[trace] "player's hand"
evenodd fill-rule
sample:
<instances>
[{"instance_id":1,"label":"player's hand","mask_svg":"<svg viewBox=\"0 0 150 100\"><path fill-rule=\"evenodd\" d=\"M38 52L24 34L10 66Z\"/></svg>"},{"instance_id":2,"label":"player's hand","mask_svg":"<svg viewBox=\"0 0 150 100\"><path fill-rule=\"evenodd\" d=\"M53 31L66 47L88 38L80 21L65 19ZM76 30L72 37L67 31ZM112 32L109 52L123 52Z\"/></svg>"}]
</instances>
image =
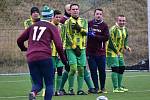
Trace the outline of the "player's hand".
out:
<instances>
[{"instance_id":1,"label":"player's hand","mask_svg":"<svg viewBox=\"0 0 150 100\"><path fill-rule=\"evenodd\" d=\"M77 32L78 34L81 30L81 28L77 22L76 23L72 23L72 26L71 26L73 30L77 30Z\"/></svg>"},{"instance_id":2,"label":"player's hand","mask_svg":"<svg viewBox=\"0 0 150 100\"><path fill-rule=\"evenodd\" d=\"M88 33L88 37L95 37L95 32L91 29L89 29Z\"/></svg>"},{"instance_id":3,"label":"player's hand","mask_svg":"<svg viewBox=\"0 0 150 100\"><path fill-rule=\"evenodd\" d=\"M75 23L72 23L71 27L73 31L74 30L76 29Z\"/></svg>"},{"instance_id":4,"label":"player's hand","mask_svg":"<svg viewBox=\"0 0 150 100\"><path fill-rule=\"evenodd\" d=\"M77 31L78 34L81 30L81 27L80 26L76 21L75 28Z\"/></svg>"},{"instance_id":5,"label":"player's hand","mask_svg":"<svg viewBox=\"0 0 150 100\"><path fill-rule=\"evenodd\" d=\"M81 50L79 46L76 46L75 50L74 48L73 50L76 56L79 57L81 56Z\"/></svg>"},{"instance_id":6,"label":"player's hand","mask_svg":"<svg viewBox=\"0 0 150 100\"><path fill-rule=\"evenodd\" d=\"M27 48L22 48L21 51L27 51Z\"/></svg>"},{"instance_id":7,"label":"player's hand","mask_svg":"<svg viewBox=\"0 0 150 100\"><path fill-rule=\"evenodd\" d=\"M68 73L70 71L70 67L68 61L67 64L65 65L65 69Z\"/></svg>"},{"instance_id":8,"label":"player's hand","mask_svg":"<svg viewBox=\"0 0 150 100\"><path fill-rule=\"evenodd\" d=\"M119 53L118 51L117 56L120 57L120 52Z\"/></svg>"},{"instance_id":9,"label":"player's hand","mask_svg":"<svg viewBox=\"0 0 150 100\"><path fill-rule=\"evenodd\" d=\"M127 47L127 49L130 53L132 51L130 47Z\"/></svg>"}]
</instances>

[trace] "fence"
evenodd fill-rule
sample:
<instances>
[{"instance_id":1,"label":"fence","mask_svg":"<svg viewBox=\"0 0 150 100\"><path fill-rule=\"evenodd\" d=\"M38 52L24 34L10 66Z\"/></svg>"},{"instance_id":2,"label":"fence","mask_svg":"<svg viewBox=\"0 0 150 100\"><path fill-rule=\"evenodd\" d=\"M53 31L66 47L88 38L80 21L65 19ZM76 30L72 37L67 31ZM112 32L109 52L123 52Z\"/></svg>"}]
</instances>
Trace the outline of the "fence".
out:
<instances>
[{"instance_id":1,"label":"fence","mask_svg":"<svg viewBox=\"0 0 150 100\"><path fill-rule=\"evenodd\" d=\"M51 7L56 8L58 8L59 5L59 9L62 10L65 4L69 3L76 2L80 4L81 11L80 12L81 16L86 18L89 20L94 17L93 16L93 12L95 8L103 8L104 12L104 19L110 28L115 22L114 20L115 16L121 13L127 16L129 31L129 45L133 50L133 52L129 54L130 53L125 53L125 58L127 65L131 65L137 63L143 59L147 59L148 57L148 50L147 29L147 14L146 10L147 8L146 4L146 0L140 1L142 0L88 0L77 0L73 1L69 0L33 0L27 0L23 1L19 0L1 0L0 3L4 5L0 5L0 17L1 15L0 22L0 73L14 73L18 72L20 73L29 71L25 60L25 53L20 52L19 48L17 47L16 40L19 34L24 30L23 26L23 22L30 14L30 9L31 7L36 5L40 8L44 3L48 3Z\"/></svg>"}]
</instances>

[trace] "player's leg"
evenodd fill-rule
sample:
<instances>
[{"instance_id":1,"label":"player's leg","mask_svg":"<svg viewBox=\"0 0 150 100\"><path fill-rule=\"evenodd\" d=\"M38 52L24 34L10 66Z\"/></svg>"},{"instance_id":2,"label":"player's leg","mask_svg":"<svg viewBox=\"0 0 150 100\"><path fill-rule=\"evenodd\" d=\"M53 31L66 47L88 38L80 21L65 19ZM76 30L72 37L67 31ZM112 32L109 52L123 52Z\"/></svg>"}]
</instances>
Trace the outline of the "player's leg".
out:
<instances>
[{"instance_id":1,"label":"player's leg","mask_svg":"<svg viewBox=\"0 0 150 100\"><path fill-rule=\"evenodd\" d=\"M122 85L122 81L125 68L125 64L124 59L125 58L121 57L119 59L119 66L118 79L118 85L119 89L120 89L126 92L129 90L127 89Z\"/></svg>"},{"instance_id":2,"label":"player's leg","mask_svg":"<svg viewBox=\"0 0 150 100\"><path fill-rule=\"evenodd\" d=\"M118 88L118 78L119 66L119 62L118 57L107 57L107 63L108 67L111 67L112 72L111 77L113 85L113 92L117 93L118 92L122 92L124 91L119 91Z\"/></svg>"},{"instance_id":3,"label":"player's leg","mask_svg":"<svg viewBox=\"0 0 150 100\"><path fill-rule=\"evenodd\" d=\"M88 67L84 66L84 79L87 85L88 89L88 93L95 93L93 83L91 78L90 73L87 68Z\"/></svg>"},{"instance_id":4,"label":"player's leg","mask_svg":"<svg viewBox=\"0 0 150 100\"><path fill-rule=\"evenodd\" d=\"M94 85L95 91L96 92L98 92L99 88L98 81L97 66L95 59L95 57L93 56L88 56L88 58L87 58L90 71L92 80Z\"/></svg>"},{"instance_id":5,"label":"player's leg","mask_svg":"<svg viewBox=\"0 0 150 100\"><path fill-rule=\"evenodd\" d=\"M36 61L32 62L28 62L30 74L32 79L34 83L33 85L32 83L32 88L30 93L29 96L29 100L34 100L38 92L40 92L43 87L43 80L42 82L43 79L39 66L40 61Z\"/></svg>"},{"instance_id":6,"label":"player's leg","mask_svg":"<svg viewBox=\"0 0 150 100\"><path fill-rule=\"evenodd\" d=\"M74 95L75 94L74 91L74 81L77 68L77 65L75 64L71 64L70 66L70 70L68 76L68 81L69 87L68 91L69 89L68 94L70 95Z\"/></svg>"},{"instance_id":7,"label":"player's leg","mask_svg":"<svg viewBox=\"0 0 150 100\"><path fill-rule=\"evenodd\" d=\"M60 86L62 81L62 75L63 67L58 67L57 65L57 73L56 86L56 90L55 95L58 96L63 95L58 91L60 90Z\"/></svg>"},{"instance_id":8,"label":"player's leg","mask_svg":"<svg viewBox=\"0 0 150 100\"><path fill-rule=\"evenodd\" d=\"M71 49L67 49L69 50L66 50L67 57L69 62L70 68L70 70L68 76L68 81L69 87L68 91L69 89L68 94L70 95L74 95L75 94L74 91L73 87L74 85L74 80L77 69L77 59L75 55L73 50Z\"/></svg>"},{"instance_id":9,"label":"player's leg","mask_svg":"<svg viewBox=\"0 0 150 100\"><path fill-rule=\"evenodd\" d=\"M68 78L68 73L69 73L69 70L67 69L67 71L65 69L62 76L62 81L60 86L60 91L63 95L67 95L66 91L65 91L64 87L67 80ZM64 51L65 55L68 60L67 53L66 53L66 50ZM68 67L67 67L68 68Z\"/></svg>"},{"instance_id":10,"label":"player's leg","mask_svg":"<svg viewBox=\"0 0 150 100\"><path fill-rule=\"evenodd\" d=\"M78 72L77 80L78 86L78 90L77 95L87 95L83 90L84 74L84 66L86 66L86 58L85 49L83 49L82 48L80 57L77 57L77 62L78 68L77 66Z\"/></svg>"},{"instance_id":11,"label":"player's leg","mask_svg":"<svg viewBox=\"0 0 150 100\"><path fill-rule=\"evenodd\" d=\"M54 72L53 74L54 70L52 60L51 58L49 59L44 60L42 64L41 65L41 70L44 77L44 80L46 88L45 93L44 100L51 100L53 95L53 84Z\"/></svg>"},{"instance_id":12,"label":"player's leg","mask_svg":"<svg viewBox=\"0 0 150 100\"><path fill-rule=\"evenodd\" d=\"M68 73L65 69L62 76L62 81L60 87L60 91L63 95L67 95L67 94L64 88L66 82L68 78Z\"/></svg>"},{"instance_id":13,"label":"player's leg","mask_svg":"<svg viewBox=\"0 0 150 100\"><path fill-rule=\"evenodd\" d=\"M56 62L57 56L52 56L52 61L54 68L54 73L53 71L54 76L53 81L53 91L55 91L55 78L56 66ZM45 88L43 88L42 95L44 98L45 94Z\"/></svg>"},{"instance_id":14,"label":"player's leg","mask_svg":"<svg viewBox=\"0 0 150 100\"><path fill-rule=\"evenodd\" d=\"M52 56L52 61L54 68L54 73L53 86L53 90L55 93L56 81L56 77L55 73L57 68L57 56Z\"/></svg>"},{"instance_id":15,"label":"player's leg","mask_svg":"<svg viewBox=\"0 0 150 100\"><path fill-rule=\"evenodd\" d=\"M84 67L82 66L78 66L77 70L78 68L78 74L77 79L78 87L77 91L78 89L77 94L78 95L88 95L83 91L83 87L84 77Z\"/></svg>"},{"instance_id":16,"label":"player's leg","mask_svg":"<svg viewBox=\"0 0 150 100\"><path fill-rule=\"evenodd\" d=\"M105 55L103 56L97 56L96 58L96 62L98 66L99 77L101 89L101 91L99 92L103 93L107 93L106 89L105 88L106 72L105 70L106 68L106 56Z\"/></svg>"}]
</instances>

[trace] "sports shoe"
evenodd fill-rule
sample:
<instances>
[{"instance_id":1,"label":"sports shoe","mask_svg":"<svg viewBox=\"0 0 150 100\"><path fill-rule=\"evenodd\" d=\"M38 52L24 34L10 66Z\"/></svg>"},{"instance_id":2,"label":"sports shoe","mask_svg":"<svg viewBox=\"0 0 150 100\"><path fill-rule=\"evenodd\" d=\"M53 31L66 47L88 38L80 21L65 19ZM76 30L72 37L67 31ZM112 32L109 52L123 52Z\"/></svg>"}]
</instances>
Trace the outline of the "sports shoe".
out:
<instances>
[{"instance_id":1,"label":"sports shoe","mask_svg":"<svg viewBox=\"0 0 150 100\"><path fill-rule=\"evenodd\" d=\"M119 89L125 92L129 91L128 90L128 89L124 87L120 87Z\"/></svg>"},{"instance_id":2,"label":"sports shoe","mask_svg":"<svg viewBox=\"0 0 150 100\"><path fill-rule=\"evenodd\" d=\"M75 95L75 94L73 89L71 89L68 91L68 95Z\"/></svg>"},{"instance_id":3,"label":"sports shoe","mask_svg":"<svg viewBox=\"0 0 150 100\"><path fill-rule=\"evenodd\" d=\"M94 88L90 88L88 91L88 94L92 93L95 94L96 93Z\"/></svg>"},{"instance_id":4,"label":"sports shoe","mask_svg":"<svg viewBox=\"0 0 150 100\"><path fill-rule=\"evenodd\" d=\"M83 90L79 90L77 93L77 95L86 95L88 94L83 91Z\"/></svg>"},{"instance_id":5,"label":"sports shoe","mask_svg":"<svg viewBox=\"0 0 150 100\"><path fill-rule=\"evenodd\" d=\"M124 91L117 88L112 90L114 91L112 92L117 93L123 93Z\"/></svg>"},{"instance_id":6,"label":"sports shoe","mask_svg":"<svg viewBox=\"0 0 150 100\"><path fill-rule=\"evenodd\" d=\"M68 95L66 91L63 89L59 91L60 93L64 95Z\"/></svg>"},{"instance_id":7,"label":"sports shoe","mask_svg":"<svg viewBox=\"0 0 150 100\"><path fill-rule=\"evenodd\" d=\"M63 96L63 94L61 92L57 91L55 92L55 96Z\"/></svg>"},{"instance_id":8,"label":"sports shoe","mask_svg":"<svg viewBox=\"0 0 150 100\"><path fill-rule=\"evenodd\" d=\"M99 93L102 93L107 94L108 93L106 89L102 89L102 91L101 89Z\"/></svg>"},{"instance_id":9,"label":"sports shoe","mask_svg":"<svg viewBox=\"0 0 150 100\"><path fill-rule=\"evenodd\" d=\"M95 94L98 94L100 92L99 88L94 88L95 92Z\"/></svg>"},{"instance_id":10,"label":"sports shoe","mask_svg":"<svg viewBox=\"0 0 150 100\"><path fill-rule=\"evenodd\" d=\"M45 95L45 89L43 87L42 94L43 98Z\"/></svg>"},{"instance_id":11,"label":"sports shoe","mask_svg":"<svg viewBox=\"0 0 150 100\"><path fill-rule=\"evenodd\" d=\"M34 92L30 92L29 95L29 100L36 100L36 96Z\"/></svg>"}]
</instances>

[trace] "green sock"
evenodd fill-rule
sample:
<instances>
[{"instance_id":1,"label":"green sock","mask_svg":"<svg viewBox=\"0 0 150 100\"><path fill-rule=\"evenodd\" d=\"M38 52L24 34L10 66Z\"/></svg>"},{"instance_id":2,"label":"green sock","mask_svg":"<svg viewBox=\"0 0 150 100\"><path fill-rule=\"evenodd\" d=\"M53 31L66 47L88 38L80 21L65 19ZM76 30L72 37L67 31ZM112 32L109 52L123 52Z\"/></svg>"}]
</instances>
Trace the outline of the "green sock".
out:
<instances>
[{"instance_id":1,"label":"green sock","mask_svg":"<svg viewBox=\"0 0 150 100\"><path fill-rule=\"evenodd\" d=\"M118 87L120 88L122 86L122 82L123 74L118 74Z\"/></svg>"},{"instance_id":2,"label":"green sock","mask_svg":"<svg viewBox=\"0 0 150 100\"><path fill-rule=\"evenodd\" d=\"M55 93L55 77L54 75L53 84L53 90Z\"/></svg>"},{"instance_id":3,"label":"green sock","mask_svg":"<svg viewBox=\"0 0 150 100\"><path fill-rule=\"evenodd\" d=\"M76 67L78 68L78 75L77 79L78 85L78 91L81 90L82 90L84 78L84 68L85 67L81 66Z\"/></svg>"},{"instance_id":4,"label":"green sock","mask_svg":"<svg viewBox=\"0 0 150 100\"><path fill-rule=\"evenodd\" d=\"M68 76L69 90L72 89L73 89L74 83L74 78L76 73L77 67L77 65L75 64L71 64L70 66L70 70Z\"/></svg>"},{"instance_id":5,"label":"green sock","mask_svg":"<svg viewBox=\"0 0 150 100\"><path fill-rule=\"evenodd\" d=\"M84 78L79 76L77 77L78 87L78 91L81 90L82 90Z\"/></svg>"},{"instance_id":6,"label":"green sock","mask_svg":"<svg viewBox=\"0 0 150 100\"><path fill-rule=\"evenodd\" d=\"M90 74L86 68L84 70L84 79L89 89L94 88L92 81L90 77Z\"/></svg>"},{"instance_id":7,"label":"green sock","mask_svg":"<svg viewBox=\"0 0 150 100\"><path fill-rule=\"evenodd\" d=\"M62 76L57 76L56 83L56 91L59 91L60 89L61 82L62 80Z\"/></svg>"},{"instance_id":8,"label":"green sock","mask_svg":"<svg viewBox=\"0 0 150 100\"><path fill-rule=\"evenodd\" d=\"M62 76L62 80L60 88L60 90L64 89L64 86L68 78L68 72L66 71L65 70Z\"/></svg>"},{"instance_id":9,"label":"green sock","mask_svg":"<svg viewBox=\"0 0 150 100\"><path fill-rule=\"evenodd\" d=\"M68 78L69 90L72 89L73 89L74 83L74 76L70 75L69 74Z\"/></svg>"},{"instance_id":10,"label":"green sock","mask_svg":"<svg viewBox=\"0 0 150 100\"><path fill-rule=\"evenodd\" d=\"M117 73L113 72L112 72L111 76L113 85L114 90L116 88L118 88L118 77Z\"/></svg>"}]
</instances>

